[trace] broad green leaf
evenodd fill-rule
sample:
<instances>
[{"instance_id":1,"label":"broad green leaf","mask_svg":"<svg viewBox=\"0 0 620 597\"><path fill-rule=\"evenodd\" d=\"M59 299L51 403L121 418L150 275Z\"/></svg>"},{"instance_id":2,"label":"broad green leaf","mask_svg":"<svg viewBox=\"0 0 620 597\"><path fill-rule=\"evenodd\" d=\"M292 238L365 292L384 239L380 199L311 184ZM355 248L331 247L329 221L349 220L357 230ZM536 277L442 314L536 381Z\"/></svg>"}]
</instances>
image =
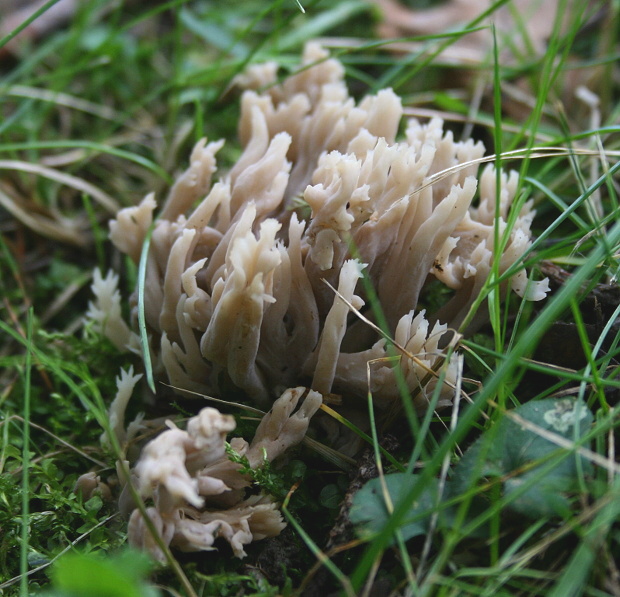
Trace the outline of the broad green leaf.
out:
<instances>
[{"instance_id":1,"label":"broad green leaf","mask_svg":"<svg viewBox=\"0 0 620 597\"><path fill-rule=\"evenodd\" d=\"M149 572L153 564L145 554L131 550L127 550L115 556L107 557L94 554L85 554L71 553L61 558L54 568L53 573L53 590L46 595L68 597L159 597L159 592L154 588L149 586L143 579Z\"/></svg>"},{"instance_id":2,"label":"broad green leaf","mask_svg":"<svg viewBox=\"0 0 620 597\"><path fill-rule=\"evenodd\" d=\"M584 403L570 399L546 399L529 402L511 411L517 418L507 415L473 444L455 468L450 496L456 496L485 480L495 477L503 479L502 485L504 496L515 495L508 507L516 512L532 518L554 515L565 515L569 510L569 494L578 489L578 466L586 474L591 471L591 464L576 453L571 453L541 434L547 431L570 441L576 440L583 436L592 423L593 416ZM542 431L526 427L530 422Z\"/></svg>"},{"instance_id":3,"label":"broad green leaf","mask_svg":"<svg viewBox=\"0 0 620 597\"><path fill-rule=\"evenodd\" d=\"M380 479L376 478L369 481L354 496L353 503L349 513L349 517L352 523L357 526L358 532L362 537L369 537L381 531L386 524L390 515ZM404 540L427 533L430 518L437 504L438 488L438 480L435 480L423 491L418 500L413 503L409 514L403 522L400 531ZM419 476L405 473L393 473L384 477L392 506L396 506L416 482Z\"/></svg>"}]
</instances>

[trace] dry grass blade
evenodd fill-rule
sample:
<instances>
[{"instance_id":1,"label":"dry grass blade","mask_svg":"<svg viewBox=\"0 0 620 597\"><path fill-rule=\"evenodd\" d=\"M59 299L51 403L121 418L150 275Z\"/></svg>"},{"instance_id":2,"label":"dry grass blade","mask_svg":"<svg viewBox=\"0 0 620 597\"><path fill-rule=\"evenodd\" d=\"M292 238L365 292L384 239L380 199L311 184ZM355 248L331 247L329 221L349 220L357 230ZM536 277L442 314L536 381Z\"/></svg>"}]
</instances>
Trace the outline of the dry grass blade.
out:
<instances>
[{"instance_id":1,"label":"dry grass blade","mask_svg":"<svg viewBox=\"0 0 620 597\"><path fill-rule=\"evenodd\" d=\"M533 159L559 157L568 157L577 155L582 156L596 156L600 155L598 151L589 149L575 148L568 149L564 147L551 146L547 147L538 147L519 149L503 152L499 155L493 154L477 159L467 161L445 169L429 176L424 184L412 194L418 193L439 181L449 176L473 165L479 165L496 162L499 156L502 160L513 159ZM620 157L620 151L610 151L605 152L606 157Z\"/></svg>"},{"instance_id":2,"label":"dry grass blade","mask_svg":"<svg viewBox=\"0 0 620 597\"><path fill-rule=\"evenodd\" d=\"M81 247L86 247L89 243L89 236L77 228L75 220L68 219L58 220L53 220L49 217L45 215L35 214L26 207L0 189L0 205L16 219L24 225L44 237L60 242Z\"/></svg>"},{"instance_id":3,"label":"dry grass blade","mask_svg":"<svg viewBox=\"0 0 620 597\"><path fill-rule=\"evenodd\" d=\"M163 382L158 382L162 385L183 393L198 396L208 401L230 406L244 410L262 417L266 414L263 410L244 404L213 397L205 394L187 389L180 388Z\"/></svg>"},{"instance_id":4,"label":"dry grass blade","mask_svg":"<svg viewBox=\"0 0 620 597\"><path fill-rule=\"evenodd\" d=\"M324 278L323 281L335 294L342 302L346 304L350 311L354 313L358 318L369 326L381 336L392 344L405 356L426 371L427 375L438 377L437 371L427 365L392 338L378 326L367 318L336 289ZM461 335L454 331L455 338L450 343L455 345L458 344L458 339ZM373 361L382 361L386 359L374 359ZM422 380L422 384L426 380Z\"/></svg>"},{"instance_id":5,"label":"dry grass blade","mask_svg":"<svg viewBox=\"0 0 620 597\"><path fill-rule=\"evenodd\" d=\"M122 120L122 114L107 106L102 105L65 93L57 91L52 91L24 85L12 85L2 92L8 96L39 100L81 111L107 120L118 121Z\"/></svg>"},{"instance_id":6,"label":"dry grass blade","mask_svg":"<svg viewBox=\"0 0 620 597\"><path fill-rule=\"evenodd\" d=\"M17 160L0 160L0 169L6 169L32 173L55 181L75 189L90 196L111 214L116 214L120 208L119 203L109 195L94 185L85 181L80 178L54 169L39 165Z\"/></svg>"},{"instance_id":7,"label":"dry grass blade","mask_svg":"<svg viewBox=\"0 0 620 597\"><path fill-rule=\"evenodd\" d=\"M114 135L106 138L105 145L108 148L116 148L124 145L141 144L145 143L145 130L151 137L158 136L156 129L156 125L149 119L134 128L137 130ZM48 167L55 168L75 163L84 160L93 155L93 150L85 147L79 147L60 153L56 153L52 155L45 155L40 157L40 164ZM133 165L131 162L124 162L125 175L130 172ZM143 171L137 171L136 174L143 175ZM101 157L105 159L107 157L104 153Z\"/></svg>"},{"instance_id":8,"label":"dry grass blade","mask_svg":"<svg viewBox=\"0 0 620 597\"><path fill-rule=\"evenodd\" d=\"M318 441L307 436L305 436L301 443L309 448L319 455L326 461L344 471L350 471L355 468L357 462L355 459L345 455L338 451Z\"/></svg>"},{"instance_id":9,"label":"dry grass blade","mask_svg":"<svg viewBox=\"0 0 620 597\"><path fill-rule=\"evenodd\" d=\"M84 286L87 282L91 280L92 276L92 272L85 272L80 276L71 282L56 298L47 308L40 317L41 324L45 324L64 309L69 302ZM80 317L79 325L83 325L83 317Z\"/></svg>"}]
</instances>

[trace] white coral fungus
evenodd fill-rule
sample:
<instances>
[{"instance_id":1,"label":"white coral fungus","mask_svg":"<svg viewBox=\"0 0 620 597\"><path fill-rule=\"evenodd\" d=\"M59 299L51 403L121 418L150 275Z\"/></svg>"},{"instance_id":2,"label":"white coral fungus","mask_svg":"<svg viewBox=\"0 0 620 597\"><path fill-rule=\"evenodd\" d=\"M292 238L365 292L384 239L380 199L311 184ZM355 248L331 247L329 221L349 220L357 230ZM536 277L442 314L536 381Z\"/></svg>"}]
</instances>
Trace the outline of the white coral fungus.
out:
<instances>
[{"instance_id":1,"label":"white coral fungus","mask_svg":"<svg viewBox=\"0 0 620 597\"><path fill-rule=\"evenodd\" d=\"M153 498L154 505L146 509L147 513L164 543L185 551L212 550L217 537L226 539L237 557L245 557L244 546L253 541L277 535L286 526L271 496L261 495L245 496L244 490L251 482L248 476L240 472L240 465L230 460L226 453L226 435L235 428L234 418L213 408L204 408L197 416L190 419L185 432L168 421L169 428L146 445L131 476L142 498ZM298 387L287 390L274 404L272 411L263 418L250 445L241 438L234 438L230 444L237 454L245 456L252 469L274 460L303 439L311 418L323 401L319 392L309 391L301 406L295 411L306 388ZM164 554L150 532L139 510L135 509L131 515L128 534L130 543L148 551L157 560L164 562Z\"/></svg>"},{"instance_id":2,"label":"white coral fungus","mask_svg":"<svg viewBox=\"0 0 620 597\"><path fill-rule=\"evenodd\" d=\"M230 171L212 183L220 142L198 142L191 155L190 165L173 186L154 226L147 269L145 309L154 350L174 387L214 393L231 382L263 405L270 404L275 392L306 380L319 392L366 396L367 362L386 357L385 342L351 314L345 302L330 289L325 280L359 310L369 306L360 278L365 275L375 289L392 335L418 359L414 362L406 356L371 367L371 390L379 406L399 399L393 367L400 366L419 407L426 405L429 388L437 384L427 372L436 366L452 329L461 324L492 268L495 221L503 233L516 188L516 174L502 175L501 195L497 199L494 170L487 167L478 183L475 161L485 153L482 143L456 141L437 118L424 125L410 119L401 140L396 139L402 116L401 99L389 88L355 102L343 81L343 66L312 42L303 53L304 70L275 85L275 68L255 68L242 80L253 89L270 84L263 94L249 89L243 93L239 130L244 152ZM140 205L122 210L111 226L113 244L136 260L157 204L150 194ZM530 244L531 203L526 203L512 228L499 263L500 275L518 261ZM428 320L417 304L423 287L436 278L455 291L453 298ZM545 283L529 283L524 269L511 279L513 288L528 299L541 299L545 293ZM431 177L448 169L450 173L427 185ZM442 399L450 399L450 383L442 389ZM481 195L478 207L471 206L477 192ZM447 381L455 374L448 364Z\"/></svg>"},{"instance_id":3,"label":"white coral fungus","mask_svg":"<svg viewBox=\"0 0 620 597\"><path fill-rule=\"evenodd\" d=\"M95 301L89 303L86 319L93 322L94 329L108 338L116 348L122 351L128 350L139 351L139 338L129 327L122 317L121 308L121 296L118 287L119 276L110 270L104 279L99 270L95 269L93 275L93 283L91 287L95 297Z\"/></svg>"}]
</instances>

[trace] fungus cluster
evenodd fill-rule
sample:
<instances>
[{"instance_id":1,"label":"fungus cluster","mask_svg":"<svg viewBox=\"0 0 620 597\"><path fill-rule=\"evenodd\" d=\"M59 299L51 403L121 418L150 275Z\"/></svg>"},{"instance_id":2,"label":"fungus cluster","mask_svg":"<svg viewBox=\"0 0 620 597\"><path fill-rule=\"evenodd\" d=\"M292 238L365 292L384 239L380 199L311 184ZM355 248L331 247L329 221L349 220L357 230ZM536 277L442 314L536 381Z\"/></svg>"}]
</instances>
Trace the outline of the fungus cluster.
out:
<instances>
[{"instance_id":1,"label":"fungus cluster","mask_svg":"<svg viewBox=\"0 0 620 597\"><path fill-rule=\"evenodd\" d=\"M130 481L142 500L150 499L153 505L146 508L146 514L164 544L185 551L213 551L215 541L220 537L229 543L235 556L245 557L244 546L253 541L278 535L285 525L273 496L250 491L253 481L247 469L258 469L282 456L288 449L302 441L307 431L310 420L323 402L320 393L301 387L287 389L275 402L270 412L263 417L250 444L240 437L234 437L228 445L225 438L237 427L233 416L221 414L216 408L204 408L187 422L186 430L179 429L170 419L165 422L167 429L146 444L130 474ZM129 517L128 539L131 544L148 552L158 561L165 562L165 555L133 499L129 486L125 484L120 500L121 511ZM118 395L130 393L140 376L132 376L131 371L118 378ZM98 479L87 473L80 480L80 491L91 490ZM115 415L125 416L121 398L116 403ZM132 439L121 431L113 430L119 440ZM234 453L235 459L229 458L228 450ZM119 466L119 478L125 478Z\"/></svg>"},{"instance_id":2,"label":"fungus cluster","mask_svg":"<svg viewBox=\"0 0 620 597\"><path fill-rule=\"evenodd\" d=\"M418 408L424 408L438 380L428 373L441 365L442 349L465 318L498 258L500 275L519 260L529 245L533 203L524 202L499 256L495 257L496 229L503 235L517 185L517 174L500 174L499 198L496 172L488 166L477 179L478 161L486 151L480 142L456 141L437 118L425 125L410 119L397 140L403 112L400 98L389 88L356 102L348 93L342 65L313 42L306 47L301 70L278 83L274 64L253 67L238 80L246 89L242 96L239 135L243 151L233 167L215 180L216 156L224 141L200 142L193 148L188 169L180 175L155 219L156 201L151 193L139 205L121 210L111 225L111 242L137 263L148 229L154 225L146 271L145 312L151 350L159 374L177 389L217 394L234 385L262 407L269 407L284 390L303 384L323 395L337 393L353 403L370 391L379 408L400 400L396 372L399 367ZM210 548L211 537L196 538L195 523L210 524L197 509L212 495L199 492L204 477L163 479L151 472L170 453L191 472L212 465L194 456L203 436L171 428L145 451L136 470L142 495L153 495L162 533L178 545ZM97 297L88 314L119 347L136 350L136 335L120 318L120 298L115 275L97 276L93 288ZM398 359L391 359L385 339L352 313L352 308L373 318L362 277L374 288L391 336L404 351ZM453 291L452 297L436 312L428 315L417 303L424 289L435 279ZM523 269L503 285L534 301L546 295L546 281L532 283ZM246 538L253 514L243 515L244 528L221 531L241 555L238 531ZM439 399L449 401L456 372L447 362ZM229 432L230 419L203 411L197 420L217 418ZM139 519L132 520L133 537L143 534ZM221 517L218 529L229 529ZM478 192L477 208L471 205Z\"/></svg>"},{"instance_id":3,"label":"fungus cluster","mask_svg":"<svg viewBox=\"0 0 620 597\"><path fill-rule=\"evenodd\" d=\"M422 407L426 400L418 387L440 355L438 348L461 323L488 276L493 262L496 205L500 204L499 227L503 231L516 188L517 174L501 175L501 194L497 202L495 170L488 166L477 181L477 163L456 167L482 157L485 149L480 142L456 141L437 118L422 126L417 120L407 121L403 140L396 140L402 114L401 100L389 88L356 102L348 94L342 65L316 44L307 45L301 71L277 84L275 65L255 67L241 79L244 85L267 91L246 90L242 96L239 135L244 150L231 170L214 182L216 154L224 142L199 142L192 151L189 168L178 178L155 221L146 273L145 309L152 350L170 382L176 388L213 393L231 383L264 407L286 388L304 382L321 393L367 394L367 363L372 360L371 389L378 405L398 399L392 362L377 360L387 356L385 341L352 315L343 299L360 310L369 305L359 278L365 275L375 289L392 334L419 362L401 358L401 366ZM158 204L150 194L137 206L121 210L111 225L111 238L116 247L136 261ZM524 203L500 260L500 274L517 261L530 244L531 202ZM416 311L421 290L434 278L455 291L453 298L429 319L423 310ZM547 282L529 282L523 269L510 281L515 292L534 300L544 297ZM135 339L107 308L104 330L114 341L134 348ZM100 302L113 296L113 277L93 286ZM478 190L478 207L471 206Z\"/></svg>"}]
</instances>

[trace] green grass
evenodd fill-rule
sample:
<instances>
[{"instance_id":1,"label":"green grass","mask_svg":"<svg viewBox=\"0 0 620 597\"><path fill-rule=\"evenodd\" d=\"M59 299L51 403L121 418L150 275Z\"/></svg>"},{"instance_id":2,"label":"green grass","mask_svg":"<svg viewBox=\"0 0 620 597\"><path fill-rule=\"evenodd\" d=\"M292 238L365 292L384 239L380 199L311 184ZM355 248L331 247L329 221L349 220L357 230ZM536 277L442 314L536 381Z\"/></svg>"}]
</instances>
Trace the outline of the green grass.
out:
<instances>
[{"instance_id":1,"label":"green grass","mask_svg":"<svg viewBox=\"0 0 620 597\"><path fill-rule=\"evenodd\" d=\"M279 62L282 77L295 69L304 41L325 35L334 42L356 96L390 85L412 106L442 112L457 135L465 130L461 121L471 116L475 137L484 137L491 162L521 171L521 185L509 229L523 200L536 198L535 242L519 263L506 274L492 273L475 307L489 311L490 324L463 342L464 376L483 383L464 383L458 412L417 414L409 407L402 423L387 431L400 435L397 448L385 448L381 414L365 440L384 474L415 472L418 480L393 502L381 530L333 549L326 542L348 484L341 473L307 449L281 471L269 471L265 483L288 490L298 481L300 486L285 499L291 559L282 579L267 578L255 565L264 547L258 542L249 549L248 566L221 553L178 557L169 569L121 571L117 595L291 595L300 586L364 596L377 580L397 595L529 595L617 595L619 590L620 524L617 444L620 340L618 287L620 234L618 191L620 112L617 66L619 3L558 2L567 22L555 22L543 57L524 51L515 64L503 64L504 37L500 35L485 61L468 71L445 60L442 51L482 24L479 17L447 35L422 37L409 55L397 55L376 35L377 9L359 0L302 2L305 15L293 0L221 2L174 0L166 3L84 1L70 25L19 47L17 54L0 62L0 414L0 590L6 595L85 595L68 578L62 555L76 551L89 556L76 561L86 578L123 557L126 529L115 504L95 496L86 502L72 491L78 475L91 469L112 481L118 446L106 453L99 443L120 366L140 365L139 358L121 354L83 325L93 267L120 271L123 295L128 297L141 275L106 242L107 222L116 206L133 205L152 189L161 197L185 164L192 144L203 136L228 139L217 159L225 168L239 156L236 130L239 105L229 83L246 65L268 59ZM431 521L426 537L404 537L412 506L434 480L453 482L466 449L506 418L505 412L534 400L563 395L582 397L595 421L573 446L532 464L540 480L579 451L594 473L578 470L569 513L533 520L513 514L518 498L503 494L501 476L480 479L460 495L437 499L430 511L415 514ZM499 293L499 284L523 264L537 272L546 259L572 272L542 305L527 303ZM599 120L567 90L579 76L599 98ZM522 117L508 83L517 79L527 86L531 108ZM570 327L550 348L556 364L545 361L559 322ZM561 364L567 352L581 353L576 366ZM581 29L603 4L609 14ZM452 525L442 525L442 512L455 511ZM486 88L480 103L474 101L476 85ZM489 15L509 3L501 0L490 5ZM508 239L497 230L496 247ZM253 424L239 421L240 430L250 430Z\"/></svg>"}]
</instances>

